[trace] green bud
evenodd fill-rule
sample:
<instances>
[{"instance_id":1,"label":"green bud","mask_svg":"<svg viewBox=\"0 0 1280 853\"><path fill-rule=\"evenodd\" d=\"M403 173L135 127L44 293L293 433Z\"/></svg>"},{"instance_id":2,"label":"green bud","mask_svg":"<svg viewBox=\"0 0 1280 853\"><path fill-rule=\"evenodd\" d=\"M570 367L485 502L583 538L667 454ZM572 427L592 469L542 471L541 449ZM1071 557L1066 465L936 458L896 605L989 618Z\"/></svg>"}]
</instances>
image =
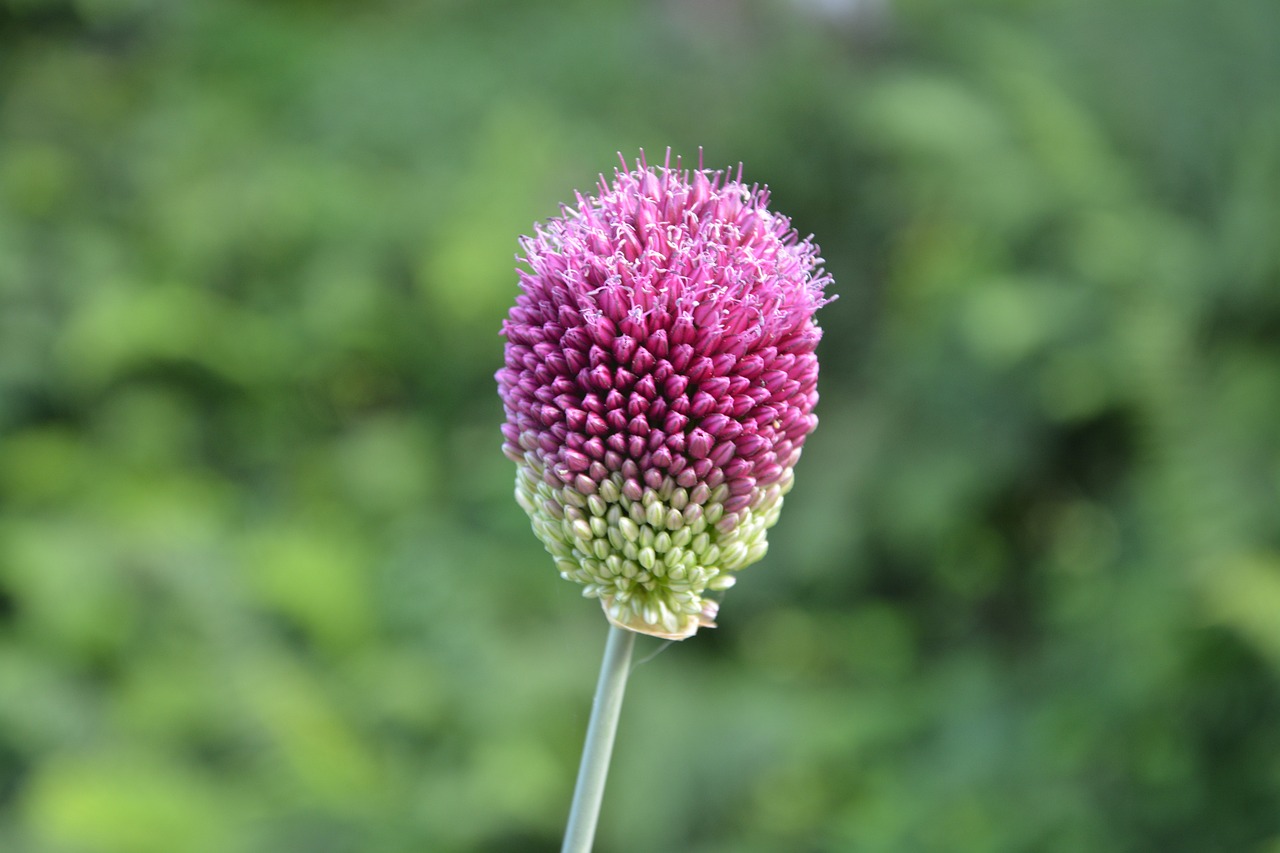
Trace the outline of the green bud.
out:
<instances>
[{"instance_id":1,"label":"green bud","mask_svg":"<svg viewBox=\"0 0 1280 853\"><path fill-rule=\"evenodd\" d=\"M733 586L736 582L736 577L728 573L721 573L712 578L708 583L707 587L714 590L724 590Z\"/></svg>"},{"instance_id":2,"label":"green bud","mask_svg":"<svg viewBox=\"0 0 1280 853\"><path fill-rule=\"evenodd\" d=\"M514 493L516 500L519 505L528 515L533 516L536 511L536 504L531 494L518 485Z\"/></svg>"},{"instance_id":3,"label":"green bud","mask_svg":"<svg viewBox=\"0 0 1280 853\"><path fill-rule=\"evenodd\" d=\"M606 479L600 483L598 491L599 496L605 501L609 503L616 503L622 495L618 485L611 479Z\"/></svg>"},{"instance_id":4,"label":"green bud","mask_svg":"<svg viewBox=\"0 0 1280 853\"><path fill-rule=\"evenodd\" d=\"M732 570L740 567L743 563L747 554L746 546L740 542L736 542L724 549L721 555L720 564L727 570Z\"/></svg>"},{"instance_id":5,"label":"green bud","mask_svg":"<svg viewBox=\"0 0 1280 853\"><path fill-rule=\"evenodd\" d=\"M669 475L663 479L657 492L659 499L665 503L669 501L676 487L674 480Z\"/></svg>"}]
</instances>

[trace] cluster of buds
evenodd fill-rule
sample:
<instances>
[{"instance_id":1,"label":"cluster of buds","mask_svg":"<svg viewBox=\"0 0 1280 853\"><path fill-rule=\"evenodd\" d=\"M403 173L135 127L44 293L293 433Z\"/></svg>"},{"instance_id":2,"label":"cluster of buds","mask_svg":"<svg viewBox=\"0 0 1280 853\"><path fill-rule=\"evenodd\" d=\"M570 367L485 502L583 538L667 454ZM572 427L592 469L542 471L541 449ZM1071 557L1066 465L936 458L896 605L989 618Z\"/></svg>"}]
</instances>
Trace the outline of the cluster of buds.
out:
<instances>
[{"instance_id":1,"label":"cluster of buds","mask_svg":"<svg viewBox=\"0 0 1280 853\"><path fill-rule=\"evenodd\" d=\"M496 376L506 413L504 453L517 464L516 497L564 578L582 584L585 596L599 599L611 623L637 632L680 640L713 623L719 605L705 594L732 586L737 571L765 556L767 530L776 522L805 438L816 427L819 329L814 319L829 281L812 240L799 238L787 218L767 210L768 191L721 172L648 166L642 158L633 171L624 164L609 183L601 176L598 196L583 197L522 240L521 292L504 325L505 365Z\"/></svg>"}]
</instances>

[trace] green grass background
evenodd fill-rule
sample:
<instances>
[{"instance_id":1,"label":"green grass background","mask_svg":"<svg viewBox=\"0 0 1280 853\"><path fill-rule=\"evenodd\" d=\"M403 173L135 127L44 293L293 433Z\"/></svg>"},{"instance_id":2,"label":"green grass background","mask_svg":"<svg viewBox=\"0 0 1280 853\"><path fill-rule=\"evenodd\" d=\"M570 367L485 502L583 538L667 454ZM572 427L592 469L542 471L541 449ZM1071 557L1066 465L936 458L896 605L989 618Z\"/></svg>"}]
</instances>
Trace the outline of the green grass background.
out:
<instances>
[{"instance_id":1,"label":"green grass background","mask_svg":"<svg viewBox=\"0 0 1280 853\"><path fill-rule=\"evenodd\" d=\"M560 580L512 498L514 468L499 452L499 322L516 295L515 238L638 149L737 165L821 244L840 299L823 311L821 425L808 444L769 553L726 598L720 628L668 649L633 674L599 836L600 853L1082 853L1280 853L1280 6L1270 0L900 0L896 2L389 0L0 0L0 850L16 853L429 853L557 850L606 627L597 606Z\"/></svg>"}]
</instances>

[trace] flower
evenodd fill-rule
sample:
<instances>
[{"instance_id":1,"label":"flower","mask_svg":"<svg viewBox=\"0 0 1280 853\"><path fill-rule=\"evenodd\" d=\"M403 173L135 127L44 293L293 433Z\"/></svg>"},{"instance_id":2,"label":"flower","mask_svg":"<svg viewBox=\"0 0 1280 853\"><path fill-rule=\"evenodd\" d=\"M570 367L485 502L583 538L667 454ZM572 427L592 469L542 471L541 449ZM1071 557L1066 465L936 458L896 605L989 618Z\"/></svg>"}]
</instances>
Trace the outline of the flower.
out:
<instances>
[{"instance_id":1,"label":"flower","mask_svg":"<svg viewBox=\"0 0 1280 853\"><path fill-rule=\"evenodd\" d=\"M705 595L732 586L737 571L765 556L767 530L776 522L805 438L816 426L819 329L814 318L829 280L812 239L799 239L787 218L767 210L768 191L717 171L670 168L670 152L663 166L650 168L642 157L631 171L625 161L610 184L601 175L598 196L583 197L520 241L528 269L519 269L521 292L503 325L506 365L495 374L506 413L503 452L518 465L515 495L564 578L582 584L584 596L598 598L613 625L660 637L682 639L713 623L719 604Z\"/></svg>"}]
</instances>

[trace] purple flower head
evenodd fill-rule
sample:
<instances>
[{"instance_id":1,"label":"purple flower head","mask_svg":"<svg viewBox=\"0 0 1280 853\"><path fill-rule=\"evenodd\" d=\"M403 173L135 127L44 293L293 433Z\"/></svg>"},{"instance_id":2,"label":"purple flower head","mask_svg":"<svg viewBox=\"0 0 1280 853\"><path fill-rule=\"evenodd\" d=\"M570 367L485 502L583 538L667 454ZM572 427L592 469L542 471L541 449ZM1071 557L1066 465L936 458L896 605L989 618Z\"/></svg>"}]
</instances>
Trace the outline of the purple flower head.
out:
<instances>
[{"instance_id":1,"label":"purple flower head","mask_svg":"<svg viewBox=\"0 0 1280 853\"><path fill-rule=\"evenodd\" d=\"M768 192L720 172L672 168L667 164L617 171L611 184L601 177L598 196L582 197L520 242L528 269L519 270L521 291L504 325L506 365L496 375L506 414L504 452L517 464L516 497L564 578L584 584L583 595L600 599L608 620L624 628L661 637L684 638L713 623L718 604L703 594L732 586L736 572L766 554L766 530L776 522L806 436L816 427L818 329L814 317L829 281L814 243L798 237L787 218L767 210Z\"/></svg>"}]
</instances>

